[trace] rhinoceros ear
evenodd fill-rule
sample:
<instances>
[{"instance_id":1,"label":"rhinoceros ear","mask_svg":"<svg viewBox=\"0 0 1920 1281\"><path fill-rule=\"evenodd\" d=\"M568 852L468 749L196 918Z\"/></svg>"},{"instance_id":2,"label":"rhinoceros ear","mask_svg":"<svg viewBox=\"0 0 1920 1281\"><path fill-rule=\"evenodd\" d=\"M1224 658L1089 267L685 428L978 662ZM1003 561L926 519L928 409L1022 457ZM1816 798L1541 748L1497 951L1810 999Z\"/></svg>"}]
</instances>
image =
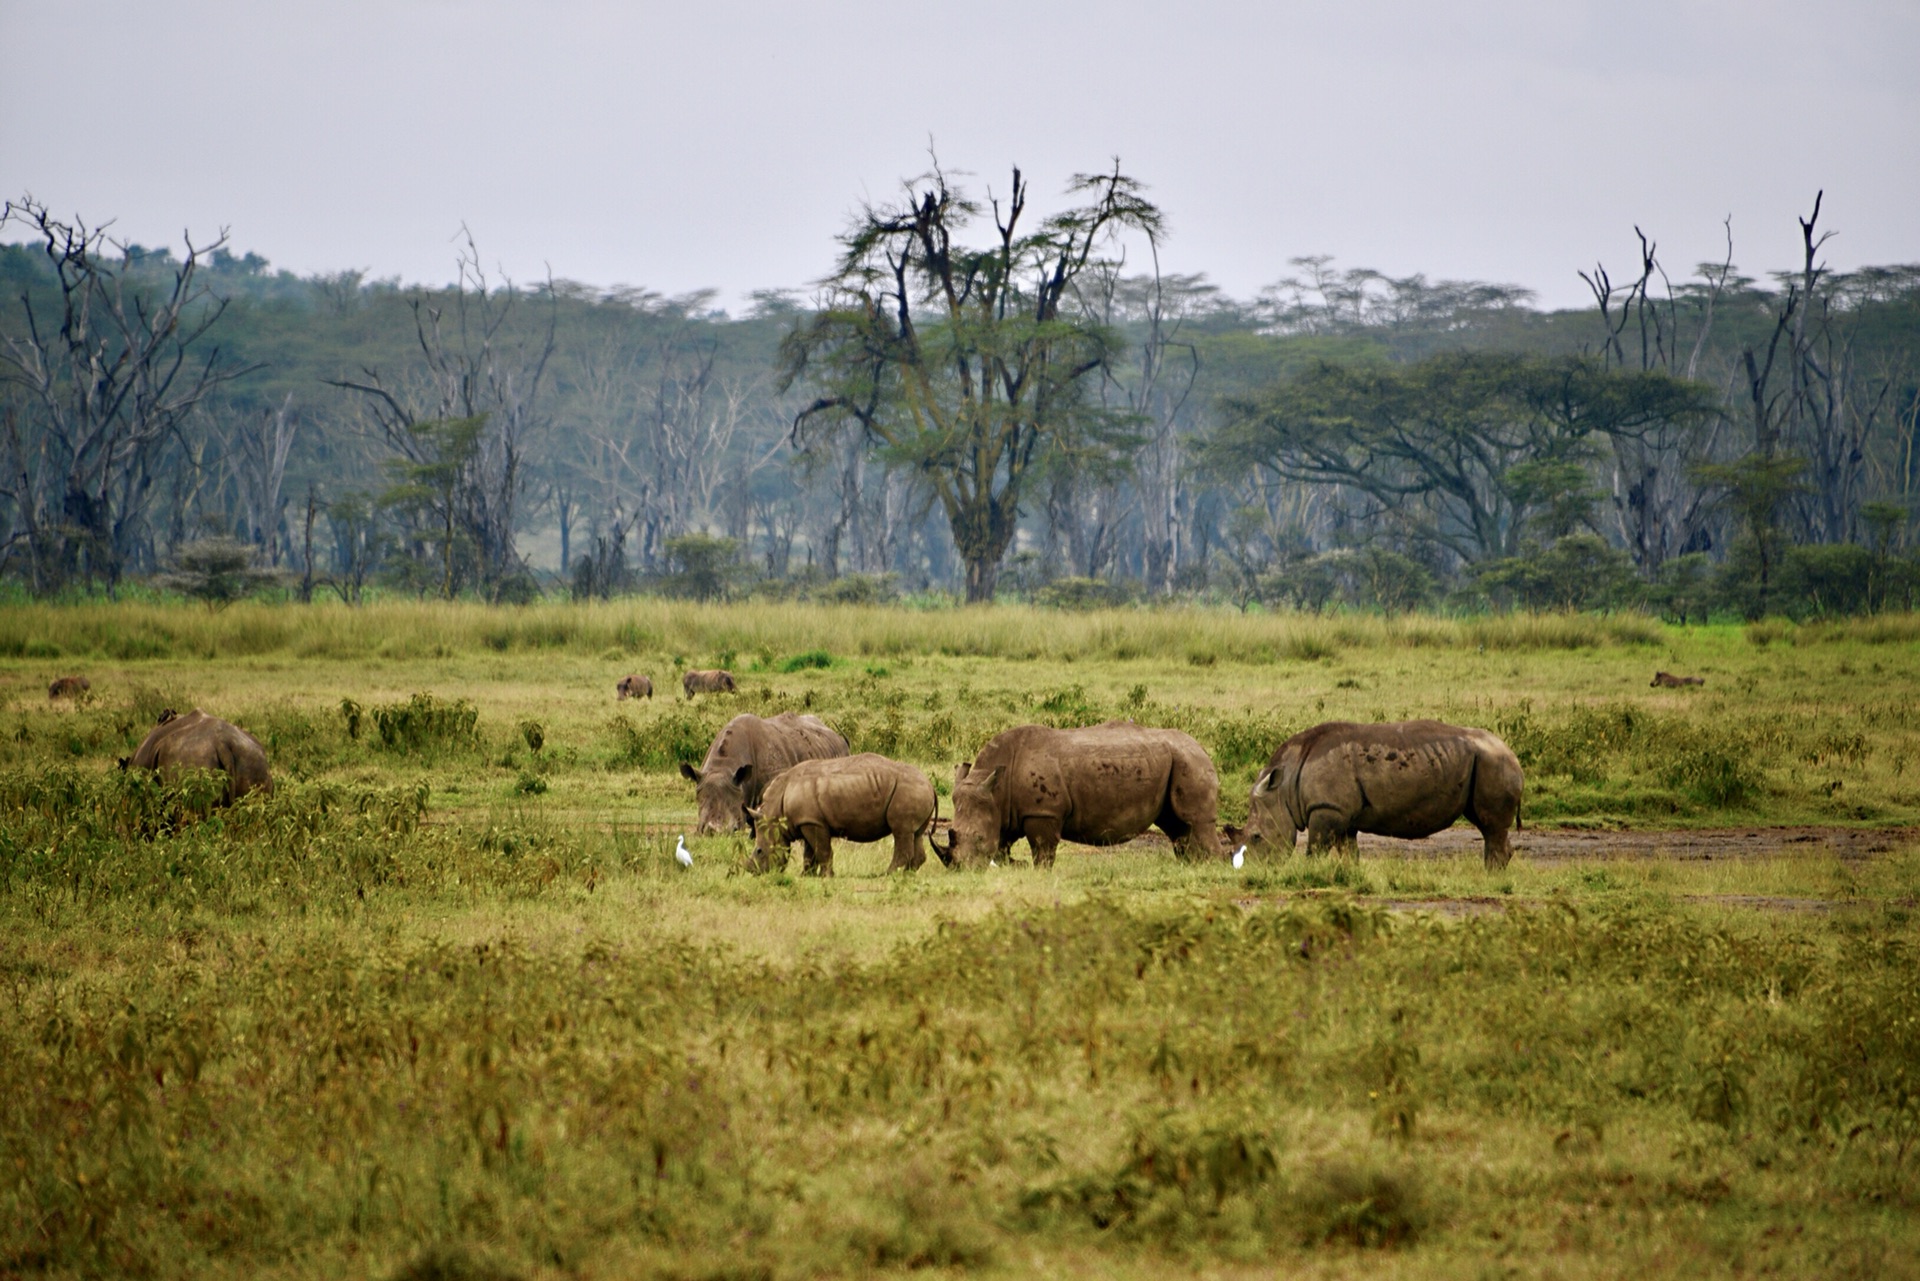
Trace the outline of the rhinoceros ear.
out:
<instances>
[{"instance_id":1,"label":"rhinoceros ear","mask_svg":"<svg viewBox=\"0 0 1920 1281\"><path fill-rule=\"evenodd\" d=\"M733 781L736 786L743 784L754 768L750 761L739 766L733 773Z\"/></svg>"},{"instance_id":2,"label":"rhinoceros ear","mask_svg":"<svg viewBox=\"0 0 1920 1281\"><path fill-rule=\"evenodd\" d=\"M977 785L984 790L991 791L994 787L1002 772L1001 767L995 767L979 780Z\"/></svg>"},{"instance_id":3,"label":"rhinoceros ear","mask_svg":"<svg viewBox=\"0 0 1920 1281\"><path fill-rule=\"evenodd\" d=\"M1271 788L1276 770L1269 768L1261 773L1256 780L1251 794L1257 796L1265 794Z\"/></svg>"},{"instance_id":4,"label":"rhinoceros ear","mask_svg":"<svg viewBox=\"0 0 1920 1281\"><path fill-rule=\"evenodd\" d=\"M743 806L745 813L753 820L757 822L762 816L762 810L760 807L748 806Z\"/></svg>"},{"instance_id":5,"label":"rhinoceros ear","mask_svg":"<svg viewBox=\"0 0 1920 1281\"><path fill-rule=\"evenodd\" d=\"M956 783L963 782L968 778L971 772L971 762L964 761L957 764L955 768L955 779Z\"/></svg>"},{"instance_id":6,"label":"rhinoceros ear","mask_svg":"<svg viewBox=\"0 0 1920 1281\"><path fill-rule=\"evenodd\" d=\"M700 775L691 765L684 761L681 761L679 767L680 771L685 778L691 781L698 783L700 779Z\"/></svg>"}]
</instances>

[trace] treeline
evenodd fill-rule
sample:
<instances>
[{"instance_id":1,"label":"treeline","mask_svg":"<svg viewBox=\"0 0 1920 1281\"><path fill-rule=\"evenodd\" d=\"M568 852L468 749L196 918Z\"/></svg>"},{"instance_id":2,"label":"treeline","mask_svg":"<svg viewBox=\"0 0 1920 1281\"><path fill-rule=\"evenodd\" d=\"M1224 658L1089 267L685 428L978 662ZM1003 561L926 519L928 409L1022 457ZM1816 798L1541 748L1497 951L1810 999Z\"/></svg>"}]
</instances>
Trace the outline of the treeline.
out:
<instances>
[{"instance_id":1,"label":"treeline","mask_svg":"<svg viewBox=\"0 0 1920 1281\"><path fill-rule=\"evenodd\" d=\"M347 273L299 278L217 243L148 250L25 200L7 206L0 284L0 572L39 596L115 589L138 578L218 599L274 583L303 597L385 592L516 601L555 591L882 599L904 594L1016 595L1068 606L1173 596L1309 608L1656 608L1678 616L1842 613L1913 607L1920 585L1913 536L1920 398L1920 266L1826 271L1818 205L1804 224L1804 261L1760 282L1723 259L1676 283L1644 239L1624 280L1592 269L1593 309L1543 313L1516 287L1390 277L1309 257L1256 299L1230 299L1200 277L1138 274L1122 248L1161 237L1160 211L1119 171L1075 179L1062 212L1031 214L1021 174L990 216L937 171L856 220L813 296L763 292L737 317L695 296L490 278L472 240L458 252L456 285L429 290Z\"/></svg>"}]
</instances>

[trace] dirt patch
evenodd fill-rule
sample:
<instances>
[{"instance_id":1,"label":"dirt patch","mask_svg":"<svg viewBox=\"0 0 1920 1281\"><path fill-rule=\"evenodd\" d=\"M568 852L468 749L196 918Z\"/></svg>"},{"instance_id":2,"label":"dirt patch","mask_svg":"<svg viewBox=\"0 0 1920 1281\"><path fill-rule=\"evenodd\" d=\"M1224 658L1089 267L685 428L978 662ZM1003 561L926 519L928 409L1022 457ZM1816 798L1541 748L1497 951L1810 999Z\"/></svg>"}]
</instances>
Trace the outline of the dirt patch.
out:
<instances>
[{"instance_id":1,"label":"dirt patch","mask_svg":"<svg viewBox=\"0 0 1920 1281\"><path fill-rule=\"evenodd\" d=\"M1502 912L1517 907L1540 907L1545 900L1504 896L1420 897L1369 897L1361 901L1394 912L1433 914L1454 919ZM1719 906L1771 912L1827 914L1846 909L1869 909L1880 905L1874 901L1863 899L1823 899L1804 897L1729 894L1725 895L1686 895L1680 900L1690 904ZM1310 896L1282 893L1273 895L1236 898L1235 904L1247 910L1263 904L1284 903L1290 899Z\"/></svg>"},{"instance_id":2,"label":"dirt patch","mask_svg":"<svg viewBox=\"0 0 1920 1281\"><path fill-rule=\"evenodd\" d=\"M1509 834L1515 856L1541 862L1600 859L1653 858L1680 860L1700 860L1808 855L1860 859L1920 846L1920 828L1855 828L1802 826L1608 831L1531 828ZM1395 858L1411 861L1479 855L1483 842L1477 830L1463 824L1417 841L1365 834L1358 837L1359 856ZM1127 843L1132 848L1170 848L1169 840L1155 829Z\"/></svg>"},{"instance_id":3,"label":"dirt patch","mask_svg":"<svg viewBox=\"0 0 1920 1281\"><path fill-rule=\"evenodd\" d=\"M1542 862L1595 859L1661 858L1681 861L1810 855L1860 859L1920 845L1920 828L1865 829L1832 827L1744 827L1717 829L1629 831L1588 831L1564 829L1532 829L1511 833L1510 841L1516 857ZM1416 860L1478 853L1483 843L1477 831L1462 825L1417 841L1367 835L1359 837L1360 854Z\"/></svg>"}]
</instances>

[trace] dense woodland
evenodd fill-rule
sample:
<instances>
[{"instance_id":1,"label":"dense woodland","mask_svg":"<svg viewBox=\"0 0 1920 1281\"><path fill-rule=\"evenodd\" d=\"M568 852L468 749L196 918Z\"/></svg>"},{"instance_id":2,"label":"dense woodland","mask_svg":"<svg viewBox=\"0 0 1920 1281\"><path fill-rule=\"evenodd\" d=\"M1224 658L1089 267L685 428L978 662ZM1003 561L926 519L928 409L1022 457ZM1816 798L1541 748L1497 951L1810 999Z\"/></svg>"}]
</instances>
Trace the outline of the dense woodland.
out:
<instances>
[{"instance_id":1,"label":"dense woodland","mask_svg":"<svg viewBox=\"0 0 1920 1281\"><path fill-rule=\"evenodd\" d=\"M1020 173L999 202L978 203L934 171L821 247L826 274L810 295L769 290L736 316L712 297L495 278L471 238L458 251L456 286L424 289L351 271L299 278L219 240L152 249L24 199L8 205L0 253L0 569L17 592L54 596L168 587L215 600L259 589L359 601L372 591L516 601L547 592L951 599L1018 595L1067 606L1175 598L1300 608L1653 608L1677 617L1911 609L1920 590L1914 534L1920 419L1920 266L1828 271L1819 203L1803 223L1804 259L1755 276L1724 260L1678 271L1643 237L1625 260L1587 268L1592 308L1546 312L1519 287L1386 276L1307 256L1254 299L1231 299L1201 277L1160 273L1161 212L1120 172L1076 178L1051 214L1030 211Z\"/></svg>"}]
</instances>

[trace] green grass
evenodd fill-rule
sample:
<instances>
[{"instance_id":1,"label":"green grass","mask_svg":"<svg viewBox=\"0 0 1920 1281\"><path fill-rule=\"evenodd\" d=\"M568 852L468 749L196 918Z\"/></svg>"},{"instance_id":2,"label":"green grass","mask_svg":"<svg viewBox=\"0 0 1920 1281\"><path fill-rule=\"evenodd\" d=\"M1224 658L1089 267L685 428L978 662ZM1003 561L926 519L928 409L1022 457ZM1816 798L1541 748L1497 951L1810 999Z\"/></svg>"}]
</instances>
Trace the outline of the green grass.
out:
<instances>
[{"instance_id":1,"label":"green grass","mask_svg":"<svg viewBox=\"0 0 1920 1281\"><path fill-rule=\"evenodd\" d=\"M1529 764L1528 825L1912 824L1920 661L1899 618L1831 628L1663 628L1635 619L1323 619L1178 612L934 611L635 603L577 609L16 607L0 619L0 1047L0 1276L809 1277L927 1269L995 1275L1727 1275L1916 1275L1920 1201L1920 857L1901 836L1873 857L1840 859L1816 841L1739 859L1520 859L1496 877L1467 855L1184 865L1155 848L1065 849L1057 869L885 877L887 844L842 847L835 882L740 874L744 840L699 839L690 873L670 853L694 808L675 767L738 710L813 709L854 741L922 764L939 780L1005 724L1126 717L1190 729L1216 755L1229 818L1273 745L1316 719L1434 714L1500 728ZM270 749L277 791L210 814L203 784L170 789L113 768L163 707L199 706L248 726ZM731 665L739 695L616 703L613 681L639 669L667 688L677 666ZM45 682L70 670L91 676L90 703L50 708ZM1654 667L1707 675L1704 690L1647 690Z\"/></svg>"}]
</instances>

